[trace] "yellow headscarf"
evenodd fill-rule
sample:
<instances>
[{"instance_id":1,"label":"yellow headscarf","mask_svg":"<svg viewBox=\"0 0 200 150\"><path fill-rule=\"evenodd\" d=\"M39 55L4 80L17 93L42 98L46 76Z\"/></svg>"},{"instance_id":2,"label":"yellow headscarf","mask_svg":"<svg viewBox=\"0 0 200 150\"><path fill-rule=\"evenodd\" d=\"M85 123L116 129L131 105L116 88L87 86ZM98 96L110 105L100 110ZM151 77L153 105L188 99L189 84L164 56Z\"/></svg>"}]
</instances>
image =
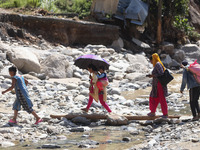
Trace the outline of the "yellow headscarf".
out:
<instances>
[{"instance_id":1,"label":"yellow headscarf","mask_svg":"<svg viewBox=\"0 0 200 150\"><path fill-rule=\"evenodd\" d=\"M154 68L157 62L161 63L162 67L163 65L163 69L165 72L165 68L163 64L160 59L160 58L157 53L154 53L152 56L152 61Z\"/></svg>"}]
</instances>

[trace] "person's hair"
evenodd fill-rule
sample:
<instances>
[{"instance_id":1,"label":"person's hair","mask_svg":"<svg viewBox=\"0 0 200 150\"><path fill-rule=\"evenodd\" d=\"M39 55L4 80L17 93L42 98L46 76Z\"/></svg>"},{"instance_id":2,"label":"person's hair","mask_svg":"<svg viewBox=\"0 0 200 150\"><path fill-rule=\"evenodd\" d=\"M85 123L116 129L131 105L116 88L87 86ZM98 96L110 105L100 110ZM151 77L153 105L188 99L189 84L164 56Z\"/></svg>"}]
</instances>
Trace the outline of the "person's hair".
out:
<instances>
[{"instance_id":1,"label":"person's hair","mask_svg":"<svg viewBox=\"0 0 200 150\"><path fill-rule=\"evenodd\" d=\"M17 68L14 66L10 67L9 70L8 68L9 72L13 72L16 73L17 72Z\"/></svg>"},{"instance_id":2,"label":"person's hair","mask_svg":"<svg viewBox=\"0 0 200 150\"><path fill-rule=\"evenodd\" d=\"M88 67L88 68L94 70L92 71L97 71L97 69L93 64L89 64Z\"/></svg>"},{"instance_id":3,"label":"person's hair","mask_svg":"<svg viewBox=\"0 0 200 150\"><path fill-rule=\"evenodd\" d=\"M182 63L183 66L187 66L188 64L188 63L185 59Z\"/></svg>"},{"instance_id":4,"label":"person's hair","mask_svg":"<svg viewBox=\"0 0 200 150\"><path fill-rule=\"evenodd\" d=\"M99 70L102 69L104 71L105 71L105 67L103 66L101 66L100 65Z\"/></svg>"}]
</instances>

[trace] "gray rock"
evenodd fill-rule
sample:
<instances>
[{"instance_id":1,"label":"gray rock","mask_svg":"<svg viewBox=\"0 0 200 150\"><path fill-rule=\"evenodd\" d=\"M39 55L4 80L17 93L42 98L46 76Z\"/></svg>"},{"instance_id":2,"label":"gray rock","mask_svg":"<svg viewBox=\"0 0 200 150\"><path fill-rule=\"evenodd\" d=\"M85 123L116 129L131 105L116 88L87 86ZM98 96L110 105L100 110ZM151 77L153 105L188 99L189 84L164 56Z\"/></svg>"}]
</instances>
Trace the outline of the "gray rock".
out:
<instances>
[{"instance_id":1,"label":"gray rock","mask_svg":"<svg viewBox=\"0 0 200 150\"><path fill-rule=\"evenodd\" d=\"M71 68L69 63L66 59L64 55L57 54L53 54L53 55L48 56L46 59L41 62L41 72L46 74L46 76L49 76L51 78L61 78L72 77L73 73L73 70Z\"/></svg>"},{"instance_id":2,"label":"gray rock","mask_svg":"<svg viewBox=\"0 0 200 150\"><path fill-rule=\"evenodd\" d=\"M170 120L167 118L158 118L154 120L154 123L157 124L163 124L170 123Z\"/></svg>"},{"instance_id":3,"label":"gray rock","mask_svg":"<svg viewBox=\"0 0 200 150\"><path fill-rule=\"evenodd\" d=\"M78 117L73 118L72 121L74 123L80 125L80 124L83 125L87 126L91 124L91 121L88 119L87 118L78 116Z\"/></svg>"},{"instance_id":4,"label":"gray rock","mask_svg":"<svg viewBox=\"0 0 200 150\"><path fill-rule=\"evenodd\" d=\"M83 128L72 128L71 127L70 132L84 132L86 130Z\"/></svg>"},{"instance_id":5,"label":"gray rock","mask_svg":"<svg viewBox=\"0 0 200 150\"><path fill-rule=\"evenodd\" d=\"M131 140L131 138L129 137L125 137L121 140L125 142L130 142Z\"/></svg>"},{"instance_id":6,"label":"gray rock","mask_svg":"<svg viewBox=\"0 0 200 150\"><path fill-rule=\"evenodd\" d=\"M41 146L41 148L46 149L56 149L61 148L61 146L54 144L45 144Z\"/></svg>"},{"instance_id":7,"label":"gray rock","mask_svg":"<svg viewBox=\"0 0 200 150\"><path fill-rule=\"evenodd\" d=\"M179 63L181 63L184 59L185 61L185 52L182 50L178 50L175 52L174 59Z\"/></svg>"},{"instance_id":8,"label":"gray rock","mask_svg":"<svg viewBox=\"0 0 200 150\"><path fill-rule=\"evenodd\" d=\"M113 41L112 45L110 46L113 48L117 50L122 50L120 49L124 47L124 43L122 39L120 38L117 40Z\"/></svg>"},{"instance_id":9,"label":"gray rock","mask_svg":"<svg viewBox=\"0 0 200 150\"><path fill-rule=\"evenodd\" d=\"M163 46L162 45L162 50L166 52L168 54L172 56L173 54L174 56L174 45L171 43L165 42Z\"/></svg>"},{"instance_id":10,"label":"gray rock","mask_svg":"<svg viewBox=\"0 0 200 150\"><path fill-rule=\"evenodd\" d=\"M185 45L181 48L184 52L185 52L187 57L194 59L198 59L200 56L200 49L197 45L193 44L187 44Z\"/></svg>"},{"instance_id":11,"label":"gray rock","mask_svg":"<svg viewBox=\"0 0 200 150\"><path fill-rule=\"evenodd\" d=\"M163 64L167 67L170 67L172 64L172 60L170 56L168 55L167 54L165 59L162 59Z\"/></svg>"}]
</instances>

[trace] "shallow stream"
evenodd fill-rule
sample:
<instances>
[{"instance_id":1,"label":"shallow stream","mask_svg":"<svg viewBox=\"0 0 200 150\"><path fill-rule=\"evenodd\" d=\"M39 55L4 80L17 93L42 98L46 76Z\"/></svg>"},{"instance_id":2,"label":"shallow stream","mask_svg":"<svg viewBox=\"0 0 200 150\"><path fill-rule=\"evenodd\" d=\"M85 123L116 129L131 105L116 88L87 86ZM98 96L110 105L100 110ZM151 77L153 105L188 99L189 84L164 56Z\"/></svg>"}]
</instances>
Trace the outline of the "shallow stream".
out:
<instances>
[{"instance_id":1,"label":"shallow stream","mask_svg":"<svg viewBox=\"0 0 200 150\"><path fill-rule=\"evenodd\" d=\"M100 144L91 146L94 148L90 148L88 149L99 150L123 150L131 148L134 145L142 143L145 138L144 134L142 132L138 135L132 135L127 131L121 130L121 127L99 126L101 127L90 128L92 129L91 131L74 133L69 133L65 135L68 138L64 140L58 140L48 139L43 141L26 143L27 142L17 143L16 142L17 146L13 147L5 148L8 150L29 150L37 149L43 145L44 144L55 144L61 146L61 149L66 149L75 150L82 149L77 147L79 145L81 141L90 140L96 141ZM148 98L149 92L150 94L151 87L134 91L122 92L122 97L123 95L126 99L130 99L134 100L137 98ZM179 93L180 86L182 77L180 74L174 75L175 79L170 84L168 87L170 93ZM189 104L187 102L184 104L185 108L186 109L181 109L178 111L173 109L169 110L169 114L172 115L176 114L183 115L190 115L191 113L189 108ZM178 98L178 101L182 101L183 102L187 100L188 100L188 91L185 91L183 95ZM131 142L126 143L121 140L125 137L131 137Z\"/></svg>"}]
</instances>

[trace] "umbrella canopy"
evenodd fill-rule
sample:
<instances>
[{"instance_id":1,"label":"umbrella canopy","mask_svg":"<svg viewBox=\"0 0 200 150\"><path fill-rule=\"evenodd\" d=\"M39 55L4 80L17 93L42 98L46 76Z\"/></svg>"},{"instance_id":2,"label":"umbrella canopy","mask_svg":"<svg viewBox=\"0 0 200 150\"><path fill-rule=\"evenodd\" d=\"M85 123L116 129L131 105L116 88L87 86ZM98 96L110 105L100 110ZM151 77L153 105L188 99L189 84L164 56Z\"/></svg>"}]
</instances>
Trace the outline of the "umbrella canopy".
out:
<instances>
[{"instance_id":1,"label":"umbrella canopy","mask_svg":"<svg viewBox=\"0 0 200 150\"><path fill-rule=\"evenodd\" d=\"M106 69L104 70L108 70L109 68L109 63L104 59L99 56L97 56L92 54L88 54L86 55L80 56L80 57L76 59L74 65L78 66L80 69L87 69L89 64L93 64L97 69L102 66Z\"/></svg>"}]
</instances>

